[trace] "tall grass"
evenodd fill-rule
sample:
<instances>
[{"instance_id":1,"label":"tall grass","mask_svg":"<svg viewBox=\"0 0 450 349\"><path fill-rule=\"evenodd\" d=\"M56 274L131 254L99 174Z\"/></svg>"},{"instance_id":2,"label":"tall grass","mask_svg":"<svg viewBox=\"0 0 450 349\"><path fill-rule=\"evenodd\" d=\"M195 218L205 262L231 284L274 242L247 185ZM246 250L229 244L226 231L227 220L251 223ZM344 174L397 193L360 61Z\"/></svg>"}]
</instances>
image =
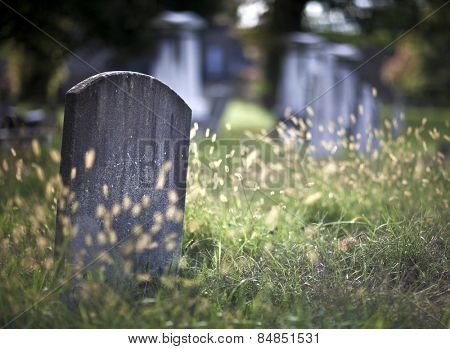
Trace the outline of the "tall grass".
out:
<instances>
[{"instance_id":1,"label":"tall grass","mask_svg":"<svg viewBox=\"0 0 450 349\"><path fill-rule=\"evenodd\" d=\"M435 147L428 146L430 141L449 143L448 122L443 129L429 130L423 121L395 139L385 133L379 148L369 154L359 154L348 140L343 140L341 156L317 160L299 151L298 143L281 142L262 133L250 134L236 142L229 141L233 131L228 125L219 138L194 129L192 133L183 243L183 255L178 276L169 275L151 281L148 288L138 294L112 288L96 278L83 280L79 304L66 303L64 295L70 286L68 273L58 272L54 257L54 238L57 200L62 188L58 174L60 157L56 147L46 147L35 141L22 147L16 144L2 149L0 163L0 325L8 327L143 327L289 327L372 328L449 327L449 297L448 243L449 239L448 158Z\"/></svg>"}]
</instances>

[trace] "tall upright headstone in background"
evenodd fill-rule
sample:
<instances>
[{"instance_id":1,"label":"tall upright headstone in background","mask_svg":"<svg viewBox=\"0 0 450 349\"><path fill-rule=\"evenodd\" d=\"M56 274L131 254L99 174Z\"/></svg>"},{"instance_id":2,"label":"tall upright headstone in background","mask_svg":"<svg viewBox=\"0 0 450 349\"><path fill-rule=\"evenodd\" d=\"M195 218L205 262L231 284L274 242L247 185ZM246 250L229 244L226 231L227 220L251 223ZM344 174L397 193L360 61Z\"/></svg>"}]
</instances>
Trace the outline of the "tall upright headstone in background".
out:
<instances>
[{"instance_id":1,"label":"tall upright headstone in background","mask_svg":"<svg viewBox=\"0 0 450 349\"><path fill-rule=\"evenodd\" d=\"M329 48L328 52L336 58L337 64L334 83L337 84L332 93L335 107L335 113L338 118L337 122L339 126L345 128L347 131L351 126L351 115L356 113L358 102L358 87L359 81L357 73L352 72L361 58L361 53L353 46L346 44L334 44Z\"/></svg>"},{"instance_id":2,"label":"tall upright headstone in background","mask_svg":"<svg viewBox=\"0 0 450 349\"><path fill-rule=\"evenodd\" d=\"M320 62L320 53L324 40L317 35L309 33L292 33L287 39L287 50L283 61L280 82L277 99L277 112L282 115L287 107L295 111L304 110L307 105L316 97L319 92L319 87L320 75L322 74Z\"/></svg>"},{"instance_id":3,"label":"tall upright headstone in background","mask_svg":"<svg viewBox=\"0 0 450 349\"><path fill-rule=\"evenodd\" d=\"M361 60L361 55L358 49L350 45L330 43L315 34L307 33L291 33L288 37L286 50L278 92L278 99L276 110L279 115L283 115L285 109L289 108L295 116L304 119L308 127L312 155L318 158L336 154L341 148L343 138L353 138L359 145L359 150L364 152L377 147L378 143L374 131L378 125L379 115L378 102L372 94L370 85L362 79L360 75L354 69ZM292 124L287 126L297 127Z\"/></svg>"},{"instance_id":4,"label":"tall upright headstone in background","mask_svg":"<svg viewBox=\"0 0 450 349\"><path fill-rule=\"evenodd\" d=\"M202 47L199 32L206 26L206 22L199 16L192 12L174 12L166 11L157 17L154 24L159 33L157 41L156 56L152 61L150 65L149 73L173 87L176 92L184 99L192 109L193 116L193 120L201 122L209 117L210 107L209 102L205 95L203 88L202 73Z\"/></svg>"},{"instance_id":5,"label":"tall upright headstone in background","mask_svg":"<svg viewBox=\"0 0 450 349\"><path fill-rule=\"evenodd\" d=\"M333 63L329 68L327 74L332 78L324 88L329 90L327 96L320 100L319 104L326 101L328 118L326 126L323 131L327 133L333 147L337 146L336 152L342 151L341 141L343 136L349 135L352 129L352 116L356 115L359 101L358 86L360 82L358 75L352 72L361 58L360 51L351 45L345 44L328 44L327 51L327 55Z\"/></svg>"},{"instance_id":6,"label":"tall upright headstone in background","mask_svg":"<svg viewBox=\"0 0 450 349\"><path fill-rule=\"evenodd\" d=\"M191 111L187 104L170 88L158 80L147 75L129 72L109 72L96 75L80 83L67 92L62 147L61 173L64 186L62 198L59 202L57 225L57 248L61 250L65 233L69 238L68 245L65 251L67 263L82 267L96 260L108 276L116 273L125 279L127 274L157 274L176 266L181 250L181 239L183 219Z\"/></svg>"},{"instance_id":7,"label":"tall upright headstone in background","mask_svg":"<svg viewBox=\"0 0 450 349\"><path fill-rule=\"evenodd\" d=\"M379 105L373 94L371 86L367 83L363 83L359 92L359 101L358 110L356 116L356 124L352 129L352 134L355 138L355 142L358 146L360 152L367 153L378 147L379 143L379 139L377 136L376 131L379 127Z\"/></svg>"}]
</instances>

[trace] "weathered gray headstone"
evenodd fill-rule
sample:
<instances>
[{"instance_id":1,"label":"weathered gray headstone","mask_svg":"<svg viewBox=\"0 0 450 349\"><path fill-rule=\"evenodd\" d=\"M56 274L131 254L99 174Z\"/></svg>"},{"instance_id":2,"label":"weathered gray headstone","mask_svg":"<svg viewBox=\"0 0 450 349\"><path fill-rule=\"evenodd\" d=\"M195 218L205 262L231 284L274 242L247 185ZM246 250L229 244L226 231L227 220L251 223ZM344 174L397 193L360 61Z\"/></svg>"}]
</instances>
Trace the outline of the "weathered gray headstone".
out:
<instances>
[{"instance_id":1,"label":"weathered gray headstone","mask_svg":"<svg viewBox=\"0 0 450 349\"><path fill-rule=\"evenodd\" d=\"M181 252L181 244L191 111L185 102L170 88L151 76L130 72L107 72L88 78L68 91L66 101L62 148L61 174L64 187L58 210L56 246L65 253L66 264L73 264L78 268L86 266L94 261L103 268L107 276L118 275L123 279L130 275L153 275L175 268Z\"/></svg>"}]
</instances>

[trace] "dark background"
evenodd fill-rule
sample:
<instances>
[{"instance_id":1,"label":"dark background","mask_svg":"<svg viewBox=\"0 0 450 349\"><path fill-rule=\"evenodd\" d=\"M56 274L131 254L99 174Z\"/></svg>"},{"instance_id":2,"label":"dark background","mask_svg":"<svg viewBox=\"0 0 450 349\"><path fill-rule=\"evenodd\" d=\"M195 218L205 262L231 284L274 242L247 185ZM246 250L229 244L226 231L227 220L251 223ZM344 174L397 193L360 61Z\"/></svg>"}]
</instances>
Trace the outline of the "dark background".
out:
<instances>
[{"instance_id":1,"label":"dark background","mask_svg":"<svg viewBox=\"0 0 450 349\"><path fill-rule=\"evenodd\" d=\"M63 95L58 89L67 78L62 69L70 54L25 20L23 16L71 50L76 52L87 45L111 49L115 52L113 66L119 68L132 58L151 52L154 33L151 20L164 10L193 11L205 18L211 25L221 23L235 29L234 35L245 46L257 47L257 61L261 70L259 96L260 100L269 106L273 103L283 50L283 37L290 31L318 31L305 16L305 9L308 1L290 0L262 0L267 9L256 26L249 28L237 28L239 6L253 1L169 0L165 1L147 0L36 1L18 0L0 0L0 97L14 103L21 101L41 103L60 103ZM410 105L448 106L450 86L450 5L443 8L419 25L406 36L389 47L378 62L373 73L387 86L403 94ZM388 44L443 5L446 1L432 0L397 0L361 1L332 0L318 2L331 11L337 11L345 16L345 20L359 28L353 32L339 32L329 28L321 28L320 33L331 40L353 43L370 55ZM22 15L17 15L8 5Z\"/></svg>"}]
</instances>

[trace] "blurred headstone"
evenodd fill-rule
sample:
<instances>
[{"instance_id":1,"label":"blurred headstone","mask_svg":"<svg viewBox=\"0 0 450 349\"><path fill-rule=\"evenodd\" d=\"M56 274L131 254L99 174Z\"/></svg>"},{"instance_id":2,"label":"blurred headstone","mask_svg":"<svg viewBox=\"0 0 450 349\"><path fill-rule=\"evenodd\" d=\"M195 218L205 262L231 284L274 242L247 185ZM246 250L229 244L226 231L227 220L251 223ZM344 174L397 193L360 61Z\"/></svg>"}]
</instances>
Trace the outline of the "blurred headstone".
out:
<instances>
[{"instance_id":1,"label":"blurred headstone","mask_svg":"<svg viewBox=\"0 0 450 349\"><path fill-rule=\"evenodd\" d=\"M150 74L172 86L177 93L186 101L192 109L193 120L200 122L205 121L209 118L210 107L209 102L205 95L202 78L202 46L200 38L200 31L206 26L206 22L199 16L192 12L177 12L165 11L156 18L154 24L158 33L158 38L156 55L150 66Z\"/></svg>"},{"instance_id":2,"label":"blurred headstone","mask_svg":"<svg viewBox=\"0 0 450 349\"><path fill-rule=\"evenodd\" d=\"M276 109L278 114L290 118L294 116L303 119L308 126L308 141L311 146L311 154L318 158L336 154L341 150L343 140L347 137L354 137L360 145L359 149L364 152L377 147L378 139L368 140L374 137L374 131L378 125L379 113L378 103L369 84L361 80L360 74L353 70L361 60L361 52L351 45L330 43L315 34L298 32L290 34L287 40L287 48L283 62ZM288 127L297 127L289 119L285 122ZM291 111L285 116L285 110Z\"/></svg>"},{"instance_id":3,"label":"blurred headstone","mask_svg":"<svg viewBox=\"0 0 450 349\"><path fill-rule=\"evenodd\" d=\"M320 37L314 34L308 33L293 33L287 37L287 49L282 66L282 72L280 84L278 91L278 113L283 115L287 107L295 112L304 110L307 106L318 95L318 89L319 75L322 73L320 67L320 54L324 40ZM304 117L305 113L300 116Z\"/></svg>"},{"instance_id":4,"label":"blurred headstone","mask_svg":"<svg viewBox=\"0 0 450 349\"><path fill-rule=\"evenodd\" d=\"M359 148L358 150L363 153L368 153L379 147L379 137L377 137L377 131L379 128L379 107L378 102L373 94L372 87L367 83L363 83L360 89L360 103L358 106L358 111L356 115L356 124L352 133L355 138L355 142Z\"/></svg>"},{"instance_id":5,"label":"blurred headstone","mask_svg":"<svg viewBox=\"0 0 450 349\"><path fill-rule=\"evenodd\" d=\"M79 83L67 92L61 156L61 173L63 184L62 196L58 204L57 232L56 241L57 251L64 254L66 263L77 269L84 268L93 263L104 271L107 278L114 276L128 280L128 275L155 275L175 269L181 253L181 245L191 112L187 104L170 88L155 78L142 74L130 72L108 72L93 76Z\"/></svg>"},{"instance_id":6,"label":"blurred headstone","mask_svg":"<svg viewBox=\"0 0 450 349\"><path fill-rule=\"evenodd\" d=\"M405 126L405 106L404 101L400 93L401 92L395 91L394 97L393 110L393 123L392 134L394 137L398 137L404 130Z\"/></svg>"},{"instance_id":7,"label":"blurred headstone","mask_svg":"<svg viewBox=\"0 0 450 349\"><path fill-rule=\"evenodd\" d=\"M329 50L329 53L336 57L337 63L335 74L335 79L334 83L337 84L333 91L333 97L335 108L335 113L338 118L337 123L339 128L350 129L351 125L351 115L355 113L357 109L358 99L357 89L358 91L359 78L357 73L352 71L356 68L357 64L361 59L361 52L352 45L344 44L332 44Z\"/></svg>"}]
</instances>

